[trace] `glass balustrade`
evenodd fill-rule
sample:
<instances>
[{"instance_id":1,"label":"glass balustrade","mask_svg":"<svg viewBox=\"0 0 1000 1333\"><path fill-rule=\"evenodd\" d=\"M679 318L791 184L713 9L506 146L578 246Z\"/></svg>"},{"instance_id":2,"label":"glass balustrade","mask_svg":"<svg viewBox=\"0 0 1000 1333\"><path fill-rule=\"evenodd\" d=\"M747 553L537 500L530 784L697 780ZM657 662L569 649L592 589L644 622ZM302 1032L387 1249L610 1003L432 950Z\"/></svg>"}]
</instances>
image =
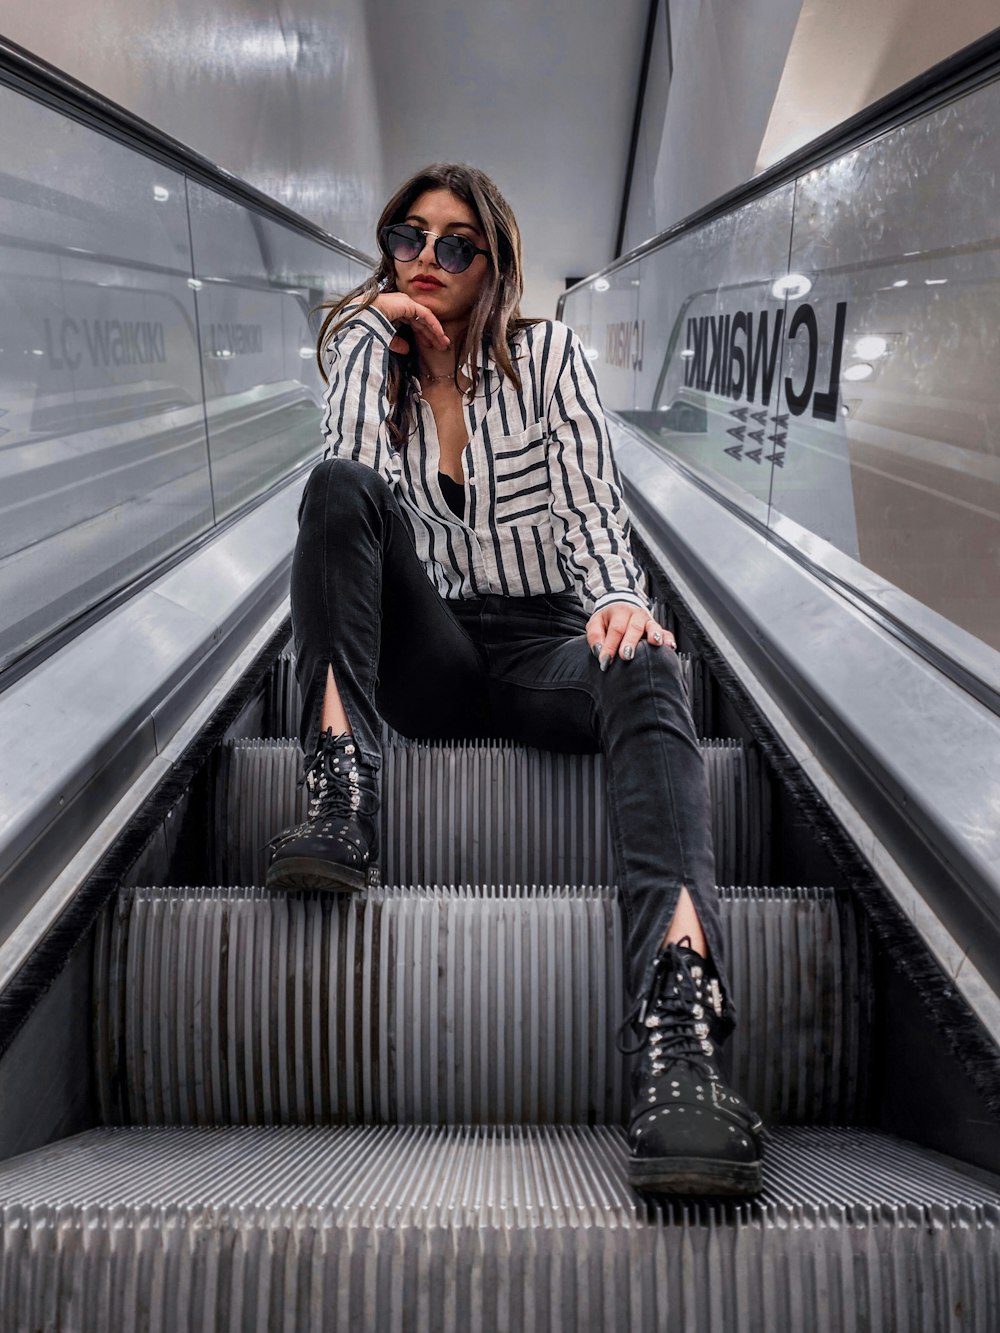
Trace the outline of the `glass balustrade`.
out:
<instances>
[{"instance_id":1,"label":"glass balustrade","mask_svg":"<svg viewBox=\"0 0 1000 1333\"><path fill-rule=\"evenodd\" d=\"M319 302L358 283L367 268L349 255L205 187L50 107L0 86L0 122L4 126L0 186L0 668L124 587L320 452L321 384L314 356Z\"/></svg>"},{"instance_id":2,"label":"glass balustrade","mask_svg":"<svg viewBox=\"0 0 1000 1333\"><path fill-rule=\"evenodd\" d=\"M838 573L877 598L882 582L905 595L893 602L896 615L914 599L948 638L948 625L1000 650L1000 375L998 371L998 209L1000 86L988 85L889 132L722 217L681 235L567 294L563 315L588 345L605 404L635 424L653 444L706 475L770 527L820 557L835 550Z\"/></svg>"}]
</instances>

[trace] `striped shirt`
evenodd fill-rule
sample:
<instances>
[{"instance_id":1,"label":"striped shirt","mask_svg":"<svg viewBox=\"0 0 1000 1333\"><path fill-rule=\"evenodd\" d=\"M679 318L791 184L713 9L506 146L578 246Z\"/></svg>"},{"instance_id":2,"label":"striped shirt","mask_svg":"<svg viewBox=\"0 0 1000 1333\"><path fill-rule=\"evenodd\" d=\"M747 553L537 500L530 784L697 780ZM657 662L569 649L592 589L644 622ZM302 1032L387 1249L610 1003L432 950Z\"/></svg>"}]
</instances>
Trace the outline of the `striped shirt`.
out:
<instances>
[{"instance_id":1,"label":"striped shirt","mask_svg":"<svg viewBox=\"0 0 1000 1333\"><path fill-rule=\"evenodd\" d=\"M483 348L480 383L472 400L464 399L468 441L463 454L465 517L460 519L447 504L438 477L440 453L433 412L417 391L415 431L399 450L391 443L387 424L390 408L385 387L394 327L380 312L370 308L353 316L331 344L323 426L327 454L357 460L379 471L390 484L412 528L417 552L434 587L447 600L494 594L520 596L574 592L589 615L611 602L623 600L648 611L643 575L631 553L629 522L596 383L579 338L561 321L544 321L517 332L511 345L523 387L520 393Z\"/></svg>"}]
</instances>

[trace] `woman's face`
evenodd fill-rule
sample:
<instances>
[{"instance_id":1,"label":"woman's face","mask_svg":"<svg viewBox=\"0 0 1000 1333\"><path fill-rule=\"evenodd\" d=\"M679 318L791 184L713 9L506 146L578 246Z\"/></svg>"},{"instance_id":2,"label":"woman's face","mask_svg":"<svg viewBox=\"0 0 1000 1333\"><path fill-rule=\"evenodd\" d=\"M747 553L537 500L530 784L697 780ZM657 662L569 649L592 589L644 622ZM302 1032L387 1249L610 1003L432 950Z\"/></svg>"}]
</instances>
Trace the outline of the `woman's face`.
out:
<instances>
[{"instance_id":1,"label":"woman's face","mask_svg":"<svg viewBox=\"0 0 1000 1333\"><path fill-rule=\"evenodd\" d=\"M488 257L476 254L469 268L458 274L448 273L438 265L433 249L435 237L454 234L467 238L477 247L485 248L486 243L473 211L462 199L445 188L426 191L415 200L403 221L432 234L426 237L423 251L412 261L393 260L397 289L430 308L441 322L468 320L488 272Z\"/></svg>"}]
</instances>

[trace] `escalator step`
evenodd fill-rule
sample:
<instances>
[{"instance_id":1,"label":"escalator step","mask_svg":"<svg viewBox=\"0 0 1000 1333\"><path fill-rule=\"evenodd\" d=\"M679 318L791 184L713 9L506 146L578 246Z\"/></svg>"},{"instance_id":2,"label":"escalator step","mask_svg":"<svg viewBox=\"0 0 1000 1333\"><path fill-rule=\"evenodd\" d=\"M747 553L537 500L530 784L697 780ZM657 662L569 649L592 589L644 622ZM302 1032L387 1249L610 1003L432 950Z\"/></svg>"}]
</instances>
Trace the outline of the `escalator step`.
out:
<instances>
[{"instance_id":1,"label":"escalator step","mask_svg":"<svg viewBox=\"0 0 1000 1333\"><path fill-rule=\"evenodd\" d=\"M264 691L264 716L266 731L262 734L275 739L298 736L301 708L301 696L295 674L295 656L289 647L277 659L268 678ZM710 704L711 696L711 679L706 665L702 660L687 653L679 653L678 658L691 707L697 735L702 736L708 735L711 724ZM659 617L655 606L652 614L664 625L668 621Z\"/></svg>"},{"instance_id":2,"label":"escalator step","mask_svg":"<svg viewBox=\"0 0 1000 1333\"><path fill-rule=\"evenodd\" d=\"M423 743L399 740L384 747L382 774L382 879L385 884L505 883L613 883L616 879L606 805L603 755L554 753L526 747L486 742ZM219 862L210 880L230 885L263 883L270 837L305 818L306 790L300 785L302 753L293 741L235 741L224 748L217 792L216 828L220 830ZM702 742L708 775L718 882L759 884L768 878L770 811L768 786L759 752L734 741Z\"/></svg>"},{"instance_id":3,"label":"escalator step","mask_svg":"<svg viewBox=\"0 0 1000 1333\"><path fill-rule=\"evenodd\" d=\"M374 890L359 895L278 894L259 889L144 888L124 891L101 925L97 947L95 1006L103 1117L107 1123L198 1124L376 1122L482 1123L621 1122L628 1109L625 1067L613 1041L622 1016L621 923L615 891L595 888ZM769 1122L851 1122L865 1118L869 1034L867 940L848 895L823 889L723 889L722 916L739 1025L730 1043L732 1081Z\"/></svg>"},{"instance_id":4,"label":"escalator step","mask_svg":"<svg viewBox=\"0 0 1000 1333\"><path fill-rule=\"evenodd\" d=\"M538 1126L506 1129L385 1127L95 1130L0 1164L3 1298L0 1331L70 1327L80 1333L136 1328L205 1333L313 1328L495 1333L513 1329L553 1333L639 1333L667 1327L709 1333L883 1329L993 1333L1000 1305L1000 1193L997 1185L901 1140L867 1130L791 1128L773 1132L765 1152L763 1191L751 1201L651 1201L627 1187L622 1130Z\"/></svg>"}]
</instances>

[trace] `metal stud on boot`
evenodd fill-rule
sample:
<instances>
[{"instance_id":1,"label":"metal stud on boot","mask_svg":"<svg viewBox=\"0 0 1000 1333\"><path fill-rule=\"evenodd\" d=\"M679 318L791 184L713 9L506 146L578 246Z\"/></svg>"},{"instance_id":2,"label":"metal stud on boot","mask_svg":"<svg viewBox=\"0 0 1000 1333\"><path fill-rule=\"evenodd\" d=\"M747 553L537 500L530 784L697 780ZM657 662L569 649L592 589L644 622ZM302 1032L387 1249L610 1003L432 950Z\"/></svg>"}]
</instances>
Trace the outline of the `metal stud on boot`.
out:
<instances>
[{"instance_id":1,"label":"metal stud on boot","mask_svg":"<svg viewBox=\"0 0 1000 1333\"><path fill-rule=\"evenodd\" d=\"M635 1188L670 1194L749 1194L761 1189L760 1136L764 1123L742 1098L726 1085L717 1066L717 1049L713 1034L718 1031L723 1004L711 962L681 942L662 947L654 960L651 982L621 1029L632 1024L640 1043L625 1051L638 1056L632 1078L634 1099L628 1133L629 1150L628 1179Z\"/></svg>"},{"instance_id":2,"label":"metal stud on boot","mask_svg":"<svg viewBox=\"0 0 1000 1333\"><path fill-rule=\"evenodd\" d=\"M307 761L304 780L310 794L306 821L271 840L272 856L266 879L267 887L286 890L317 889L340 891L358 890L378 881L379 828L378 824L379 804L375 769L361 758L350 733L334 736L330 728L320 738L315 754Z\"/></svg>"}]
</instances>

